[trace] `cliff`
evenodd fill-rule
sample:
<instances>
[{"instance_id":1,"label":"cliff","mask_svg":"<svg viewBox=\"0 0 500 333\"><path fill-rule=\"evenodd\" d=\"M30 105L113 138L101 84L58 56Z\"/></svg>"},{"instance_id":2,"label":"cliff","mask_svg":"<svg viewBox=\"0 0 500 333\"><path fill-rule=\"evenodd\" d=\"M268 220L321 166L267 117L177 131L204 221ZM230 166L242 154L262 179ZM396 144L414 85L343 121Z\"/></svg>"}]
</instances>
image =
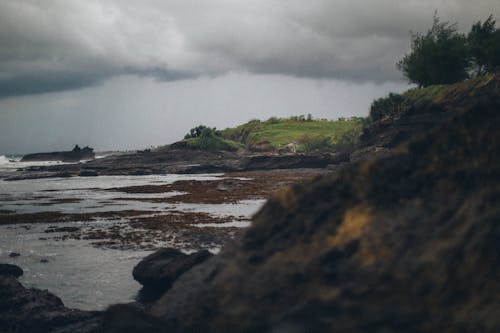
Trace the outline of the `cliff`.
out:
<instances>
[{"instance_id":1,"label":"cliff","mask_svg":"<svg viewBox=\"0 0 500 333\"><path fill-rule=\"evenodd\" d=\"M423 332L496 332L500 330L500 304L498 300L500 267L500 158L500 77L492 77L445 87L435 96L420 96L402 113L373 124L365 133L361 147L370 158L350 164L329 176L296 186L272 198L255 217L253 225L238 243L181 276L148 312L164 321L161 327L172 332Z\"/></svg>"}]
</instances>

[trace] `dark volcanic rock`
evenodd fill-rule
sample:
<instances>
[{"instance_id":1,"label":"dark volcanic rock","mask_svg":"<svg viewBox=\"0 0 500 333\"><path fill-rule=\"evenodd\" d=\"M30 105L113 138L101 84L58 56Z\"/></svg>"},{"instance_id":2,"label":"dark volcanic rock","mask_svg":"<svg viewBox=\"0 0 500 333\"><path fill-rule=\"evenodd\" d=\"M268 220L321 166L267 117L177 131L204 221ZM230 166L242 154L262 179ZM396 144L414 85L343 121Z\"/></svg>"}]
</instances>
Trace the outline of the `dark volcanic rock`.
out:
<instances>
[{"instance_id":1,"label":"dark volcanic rock","mask_svg":"<svg viewBox=\"0 0 500 333\"><path fill-rule=\"evenodd\" d=\"M497 296L500 292L500 194L500 79L496 78L490 82L469 89L467 82L450 87L434 100L416 105L412 113L451 113L419 134L411 134L412 142L396 148L390 155L350 165L327 177L317 179L308 184L298 185L273 197L255 217L252 226L239 243L223 250L221 254L183 274L152 308L151 313L166 321L174 332L489 332L500 332L500 303Z\"/></svg>"},{"instance_id":2,"label":"dark volcanic rock","mask_svg":"<svg viewBox=\"0 0 500 333\"><path fill-rule=\"evenodd\" d=\"M103 321L103 326L100 332L111 333L158 333L171 332L165 322L147 313L140 307L135 304L121 304L117 305L114 305L108 308L104 314Z\"/></svg>"},{"instance_id":3,"label":"dark volcanic rock","mask_svg":"<svg viewBox=\"0 0 500 333\"><path fill-rule=\"evenodd\" d=\"M63 232L75 232L80 231L80 228L78 227L73 227L69 226L67 227L50 227L43 231L46 233Z\"/></svg>"},{"instance_id":4,"label":"dark volcanic rock","mask_svg":"<svg viewBox=\"0 0 500 333\"><path fill-rule=\"evenodd\" d=\"M240 168L247 171L256 170L288 169L307 168L323 168L331 164L338 163L345 160L348 156L343 156L344 160L340 155L326 154L288 154L284 155L259 155L247 157L242 160Z\"/></svg>"},{"instance_id":5,"label":"dark volcanic rock","mask_svg":"<svg viewBox=\"0 0 500 333\"><path fill-rule=\"evenodd\" d=\"M7 333L39 333L54 332L81 333L100 332L99 328L100 324L100 314L96 313L69 309L65 308L61 300L49 292L36 289L25 289L15 278L11 277L0 276L0 331Z\"/></svg>"},{"instance_id":6,"label":"dark volcanic rock","mask_svg":"<svg viewBox=\"0 0 500 333\"><path fill-rule=\"evenodd\" d=\"M188 255L183 253L176 249L170 248L163 248L145 258L137 265L133 268L133 277L146 288L161 292L167 290L176 279L182 274L194 266L201 263L213 255L205 250L194 253Z\"/></svg>"},{"instance_id":7,"label":"dark volcanic rock","mask_svg":"<svg viewBox=\"0 0 500 333\"><path fill-rule=\"evenodd\" d=\"M5 180L16 180L71 176L120 175L142 175L175 173L184 174L214 173L263 170L310 168L324 168L329 165L343 163L349 161L349 156L345 154L314 153L306 154L290 154L248 153L240 154L235 152L219 151L206 151L175 149L171 148L167 150L153 151L147 153L121 154L94 160L84 163L29 167L25 168L14 175L6 177Z\"/></svg>"},{"instance_id":8,"label":"dark volcanic rock","mask_svg":"<svg viewBox=\"0 0 500 333\"><path fill-rule=\"evenodd\" d=\"M83 170L81 170L79 174L80 177L93 177L98 176L98 175L97 171L93 170L85 169Z\"/></svg>"},{"instance_id":9,"label":"dark volcanic rock","mask_svg":"<svg viewBox=\"0 0 500 333\"><path fill-rule=\"evenodd\" d=\"M9 264L0 264L0 276L12 276L16 278L17 278L23 275L23 270L19 267L15 265Z\"/></svg>"},{"instance_id":10,"label":"dark volcanic rock","mask_svg":"<svg viewBox=\"0 0 500 333\"><path fill-rule=\"evenodd\" d=\"M52 152L44 153L26 154L21 160L22 162L35 161L56 161L71 162L75 162L86 159L91 159L96 158L92 148L88 147L81 148L77 145L70 151Z\"/></svg>"}]
</instances>

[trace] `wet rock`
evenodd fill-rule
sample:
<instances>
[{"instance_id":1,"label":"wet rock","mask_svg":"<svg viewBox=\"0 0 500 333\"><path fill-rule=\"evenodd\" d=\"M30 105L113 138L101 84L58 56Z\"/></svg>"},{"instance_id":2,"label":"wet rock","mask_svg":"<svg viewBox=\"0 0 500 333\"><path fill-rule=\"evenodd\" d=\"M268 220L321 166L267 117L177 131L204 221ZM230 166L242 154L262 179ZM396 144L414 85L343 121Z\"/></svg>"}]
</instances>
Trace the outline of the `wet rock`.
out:
<instances>
[{"instance_id":1,"label":"wet rock","mask_svg":"<svg viewBox=\"0 0 500 333\"><path fill-rule=\"evenodd\" d=\"M0 276L12 276L16 278L17 278L23 275L23 270L19 267L15 265L9 264L0 264Z\"/></svg>"},{"instance_id":2,"label":"wet rock","mask_svg":"<svg viewBox=\"0 0 500 333\"><path fill-rule=\"evenodd\" d=\"M98 172L94 170L84 169L85 170L81 170L79 174L80 177L93 177L98 176Z\"/></svg>"},{"instance_id":3,"label":"wet rock","mask_svg":"<svg viewBox=\"0 0 500 333\"><path fill-rule=\"evenodd\" d=\"M179 276L194 266L201 263L213 255L205 250L187 255L176 249L170 248L163 248L159 250L143 259L139 264L134 267L133 274L134 279L143 285L147 289L162 292L168 289Z\"/></svg>"},{"instance_id":4,"label":"wet rock","mask_svg":"<svg viewBox=\"0 0 500 333\"><path fill-rule=\"evenodd\" d=\"M52 227L52 226L43 231L46 233L63 232L76 232L80 230L80 228L78 227L69 227L71 226L65 227Z\"/></svg>"},{"instance_id":5,"label":"wet rock","mask_svg":"<svg viewBox=\"0 0 500 333\"><path fill-rule=\"evenodd\" d=\"M21 162L38 161L53 161L76 162L86 159L91 159L96 158L92 148L88 147L81 148L76 144L72 151L49 152L47 153L40 153L28 154L24 156L21 160Z\"/></svg>"},{"instance_id":6,"label":"wet rock","mask_svg":"<svg viewBox=\"0 0 500 333\"><path fill-rule=\"evenodd\" d=\"M266 152L255 153L249 152L242 153L223 151L203 151L184 149L173 144L168 150L153 151L146 153L118 154L77 164L68 164L41 166L26 168L14 176L9 177L4 180L18 180L80 175L78 174L94 171L100 175L142 175L176 173L197 173L232 172L260 170L293 169L302 168L323 168L330 164L339 164L347 159L343 154L318 153L304 154L288 154L278 155ZM95 175L92 172L89 176Z\"/></svg>"},{"instance_id":7,"label":"wet rock","mask_svg":"<svg viewBox=\"0 0 500 333\"><path fill-rule=\"evenodd\" d=\"M129 172L130 175L141 176L146 175L150 175L154 173L154 171L150 169L137 169Z\"/></svg>"},{"instance_id":8,"label":"wet rock","mask_svg":"<svg viewBox=\"0 0 500 333\"><path fill-rule=\"evenodd\" d=\"M61 300L57 297L47 291L35 289L27 289L13 277L0 276L0 329L2 332L17 333L43 333L47 332L74 333L82 333L99 332L100 322L100 314L95 312L88 312L70 309L65 308Z\"/></svg>"},{"instance_id":9,"label":"wet rock","mask_svg":"<svg viewBox=\"0 0 500 333\"><path fill-rule=\"evenodd\" d=\"M141 333L145 332L152 333L169 332L168 328L162 320L149 314L136 304L121 304L110 306L105 312L103 321L104 323L102 328L104 333Z\"/></svg>"}]
</instances>

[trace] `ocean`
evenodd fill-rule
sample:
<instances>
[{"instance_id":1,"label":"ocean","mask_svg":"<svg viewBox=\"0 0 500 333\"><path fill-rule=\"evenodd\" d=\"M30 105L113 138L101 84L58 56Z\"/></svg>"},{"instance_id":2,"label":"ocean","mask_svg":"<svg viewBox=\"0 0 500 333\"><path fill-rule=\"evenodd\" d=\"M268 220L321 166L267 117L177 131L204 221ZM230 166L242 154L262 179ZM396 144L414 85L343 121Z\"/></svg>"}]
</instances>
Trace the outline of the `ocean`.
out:
<instances>
[{"instance_id":1,"label":"ocean","mask_svg":"<svg viewBox=\"0 0 500 333\"><path fill-rule=\"evenodd\" d=\"M87 310L102 310L112 303L133 301L141 287L132 277L132 268L144 257L159 247L175 247L187 253L204 247L217 254L225 236L219 230L226 230L230 234L250 225L249 218L263 205L264 200L242 200L237 202L212 204L187 202L170 202L169 198L183 193L178 191L150 193L128 193L119 189L137 186L163 186L182 181L208 181L224 178L223 174L189 175L163 175L135 176L111 176L54 178L8 181L0 180L0 262L15 264L24 269L24 275L19 279L25 286L46 289L60 297L66 306ZM18 168L37 165L57 164L61 162L24 163L19 161L19 157L1 155L0 160L0 175L14 174ZM179 221L157 229L148 226L158 216L179 217Z\"/></svg>"}]
</instances>

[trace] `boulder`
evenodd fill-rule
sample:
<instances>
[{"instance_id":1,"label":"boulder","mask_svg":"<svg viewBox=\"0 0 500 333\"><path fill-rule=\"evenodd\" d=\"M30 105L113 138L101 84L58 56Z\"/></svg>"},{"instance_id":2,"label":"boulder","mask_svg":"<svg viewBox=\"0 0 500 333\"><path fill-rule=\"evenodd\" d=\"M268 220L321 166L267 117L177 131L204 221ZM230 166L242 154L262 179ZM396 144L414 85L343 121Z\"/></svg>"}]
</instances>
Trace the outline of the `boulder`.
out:
<instances>
[{"instance_id":1,"label":"boulder","mask_svg":"<svg viewBox=\"0 0 500 333\"><path fill-rule=\"evenodd\" d=\"M0 264L0 276L12 276L16 278L21 277L19 276L23 275L23 270L19 267L15 265L9 264Z\"/></svg>"},{"instance_id":2,"label":"boulder","mask_svg":"<svg viewBox=\"0 0 500 333\"><path fill-rule=\"evenodd\" d=\"M137 265L133 269L133 278L140 283L146 288L161 292L167 290L179 276L194 266L201 263L213 255L205 250L190 254L185 254L176 249L170 248L163 248L146 257Z\"/></svg>"},{"instance_id":3,"label":"boulder","mask_svg":"<svg viewBox=\"0 0 500 333\"><path fill-rule=\"evenodd\" d=\"M45 290L31 289L26 288L14 278L10 276L0 276L0 331L12 333L16 332L31 333L54 332L88 333L99 331L101 314L95 312L91 312L69 309L65 307L59 298Z\"/></svg>"}]
</instances>

